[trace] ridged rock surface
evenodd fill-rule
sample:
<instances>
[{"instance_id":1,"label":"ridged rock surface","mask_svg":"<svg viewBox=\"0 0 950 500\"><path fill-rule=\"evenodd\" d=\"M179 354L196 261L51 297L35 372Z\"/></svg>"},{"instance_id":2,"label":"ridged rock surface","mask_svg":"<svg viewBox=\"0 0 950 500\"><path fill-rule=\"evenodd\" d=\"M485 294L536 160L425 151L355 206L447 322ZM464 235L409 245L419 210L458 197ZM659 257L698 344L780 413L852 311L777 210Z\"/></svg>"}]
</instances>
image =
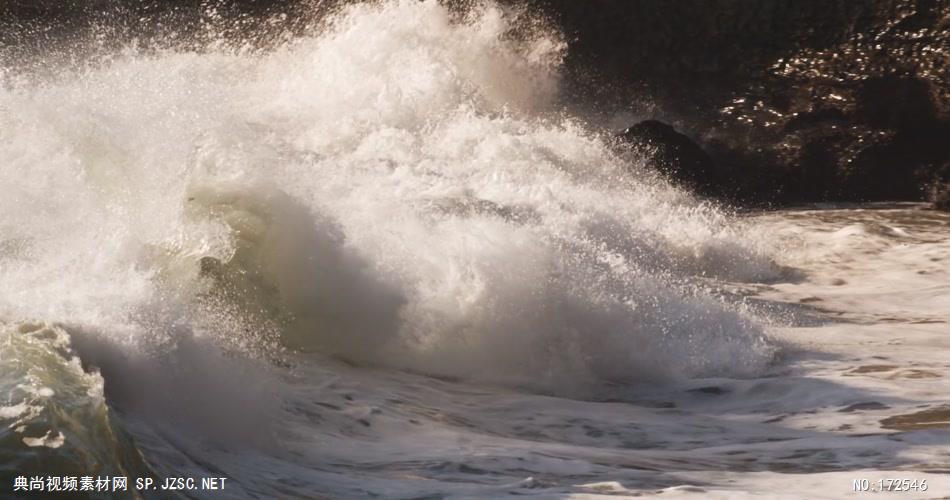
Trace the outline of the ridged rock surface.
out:
<instances>
[{"instance_id":1,"label":"ridged rock surface","mask_svg":"<svg viewBox=\"0 0 950 500\"><path fill-rule=\"evenodd\" d=\"M532 10L563 32L568 45L566 99L575 106L595 111L591 119L617 132L649 118L668 124L697 143L710 157L716 172L728 172L687 183L704 194L728 193L729 200L755 204L779 204L818 201L922 200L941 192L950 179L950 106L950 1L940 0L626 0L501 0L504 4ZM226 34L263 43L296 33L341 2L332 0L196 1L10 0L0 3L0 63L18 65L38 52L65 54L91 25L106 26L105 43L123 43L133 39L146 46L151 38L179 37L182 44L202 44L202 33ZM471 2L445 2L463 9ZM628 123L614 123L625 113Z\"/></svg>"}]
</instances>

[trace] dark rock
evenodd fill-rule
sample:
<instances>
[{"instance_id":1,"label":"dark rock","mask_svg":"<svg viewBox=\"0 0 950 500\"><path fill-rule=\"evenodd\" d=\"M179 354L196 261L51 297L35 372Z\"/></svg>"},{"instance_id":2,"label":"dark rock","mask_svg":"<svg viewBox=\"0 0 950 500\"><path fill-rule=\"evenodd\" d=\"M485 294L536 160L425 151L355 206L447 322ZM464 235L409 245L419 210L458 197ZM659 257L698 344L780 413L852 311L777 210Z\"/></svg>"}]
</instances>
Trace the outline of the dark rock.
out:
<instances>
[{"instance_id":1,"label":"dark rock","mask_svg":"<svg viewBox=\"0 0 950 500\"><path fill-rule=\"evenodd\" d=\"M950 160L950 71L950 2L943 0L624 0L496 0L538 14L569 41L564 74L565 101L584 110L628 111L687 126L692 136L704 139L699 146L655 125L631 133L659 138L655 166L672 179L707 195L725 197L751 205L830 201L926 200L931 186L950 181L950 174L939 173ZM264 46L305 31L344 0L0 0L0 64L6 66L55 65L61 60L72 60L84 42L99 50L103 36L117 48L133 40L142 48L173 43L199 50L211 35ZM443 2L458 11L478 2Z\"/></svg>"},{"instance_id":2,"label":"dark rock","mask_svg":"<svg viewBox=\"0 0 950 500\"><path fill-rule=\"evenodd\" d=\"M819 108L819 109L796 114L784 124L784 132L793 133L797 131L810 129L825 124L833 124L843 126L847 124L847 117L842 110L835 108Z\"/></svg>"},{"instance_id":3,"label":"dark rock","mask_svg":"<svg viewBox=\"0 0 950 500\"><path fill-rule=\"evenodd\" d=\"M920 128L931 124L935 118L935 109L928 84L920 78L894 75L886 75L868 79L858 84L856 94L857 113L859 118L870 126L878 128Z\"/></svg>"},{"instance_id":4,"label":"dark rock","mask_svg":"<svg viewBox=\"0 0 950 500\"><path fill-rule=\"evenodd\" d=\"M734 190L737 201L760 204L843 201L923 200L938 168L947 162L950 112L950 85L945 61L950 60L950 2L934 0L805 0L793 2L777 0L684 0L673 2L650 0L599 0L595 9L575 0L533 0L551 14L571 42L567 57L572 97L585 96L597 107L629 110L688 125L720 170L733 178L721 181Z\"/></svg>"},{"instance_id":5,"label":"dark rock","mask_svg":"<svg viewBox=\"0 0 950 500\"><path fill-rule=\"evenodd\" d=\"M25 66L36 70L95 53L104 49L118 50L132 44L142 48L175 47L191 50L201 49L211 43L233 42L236 47L248 43L258 46L272 45L292 35L301 33L324 15L332 11L332 6L347 0L14 0L0 0L0 64L8 67Z\"/></svg>"},{"instance_id":6,"label":"dark rock","mask_svg":"<svg viewBox=\"0 0 950 500\"><path fill-rule=\"evenodd\" d=\"M702 148L685 135L678 132L671 126L656 120L647 120L629 127L619 135L622 143L634 149L645 158L648 165L654 168L673 181L684 185L703 195L722 196L726 194L723 183L724 178L712 159Z\"/></svg>"},{"instance_id":7,"label":"dark rock","mask_svg":"<svg viewBox=\"0 0 950 500\"><path fill-rule=\"evenodd\" d=\"M933 186L930 195L930 201L936 210L950 211L950 182L938 184Z\"/></svg>"}]
</instances>

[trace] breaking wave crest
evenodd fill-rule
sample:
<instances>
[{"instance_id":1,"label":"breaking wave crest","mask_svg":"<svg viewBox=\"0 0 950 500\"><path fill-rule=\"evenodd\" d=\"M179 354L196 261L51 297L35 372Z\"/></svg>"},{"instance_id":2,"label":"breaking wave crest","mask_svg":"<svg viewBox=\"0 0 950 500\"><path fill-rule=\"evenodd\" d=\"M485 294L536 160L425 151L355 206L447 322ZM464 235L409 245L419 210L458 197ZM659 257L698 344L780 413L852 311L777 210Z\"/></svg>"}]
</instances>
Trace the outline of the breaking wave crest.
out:
<instances>
[{"instance_id":1,"label":"breaking wave crest","mask_svg":"<svg viewBox=\"0 0 950 500\"><path fill-rule=\"evenodd\" d=\"M541 28L512 37L513 14L488 3L459 18L434 1L398 1L347 7L310 34L266 50L211 48L201 51L129 49L43 79L8 70L0 74L0 270L0 318L10 323L38 320L65 326L85 363L127 374L137 370L158 381L172 369L212 383L243 385L252 375L233 377L235 358L265 365L288 349L331 354L354 362L585 397L596 384L716 375L739 376L761 372L775 351L752 316L708 293L710 280L746 280L770 274L774 267L735 220L615 155L601 135L565 112L557 91L563 41ZM180 370L198 359L220 359L196 371Z\"/></svg>"}]
</instances>

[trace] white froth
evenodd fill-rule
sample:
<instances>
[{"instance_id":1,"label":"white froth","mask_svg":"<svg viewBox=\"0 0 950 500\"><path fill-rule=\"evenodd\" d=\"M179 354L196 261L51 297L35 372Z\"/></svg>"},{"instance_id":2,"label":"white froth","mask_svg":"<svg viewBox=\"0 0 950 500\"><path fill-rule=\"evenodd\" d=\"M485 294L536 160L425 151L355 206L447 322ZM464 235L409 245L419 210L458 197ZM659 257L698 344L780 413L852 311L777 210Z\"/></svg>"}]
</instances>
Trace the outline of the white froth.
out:
<instances>
[{"instance_id":1,"label":"white froth","mask_svg":"<svg viewBox=\"0 0 950 500\"><path fill-rule=\"evenodd\" d=\"M193 301L211 285L198 271L203 256L220 261L242 301L280 327L288 346L328 351L358 361L559 391L601 380L624 381L717 374L750 375L763 369L772 352L755 321L704 293L700 285L683 285L695 276L745 278L771 272L767 259L736 243L743 232L725 216L619 160L584 125L554 113L562 42L552 34L509 38L509 14L489 4L457 23L438 2L400 2L349 7L321 32L267 52L127 53L92 67L66 72L54 81L15 85L0 94L0 143L4 248L14 249L3 260L6 278L0 285L0 313L9 318L39 318L81 324L131 344L164 344L184 328L203 335L211 322L195 320ZM218 337L245 334L216 331Z\"/></svg>"},{"instance_id":2,"label":"white froth","mask_svg":"<svg viewBox=\"0 0 950 500\"><path fill-rule=\"evenodd\" d=\"M564 39L543 29L512 37L513 14L489 3L456 20L438 1L401 1L352 5L312 33L269 50L126 51L43 80L0 68L0 396L4 460L74 466L143 477L226 475L233 498L304 496L494 498L513 494L551 499L659 495L664 497L843 496L857 477L927 479L935 492L946 492L947 455L945 426L948 272L947 218L915 210L772 213L739 221L616 157L592 128L559 109L558 85ZM776 336L792 347L774 364ZM782 274L767 255L797 270Z\"/></svg>"}]
</instances>

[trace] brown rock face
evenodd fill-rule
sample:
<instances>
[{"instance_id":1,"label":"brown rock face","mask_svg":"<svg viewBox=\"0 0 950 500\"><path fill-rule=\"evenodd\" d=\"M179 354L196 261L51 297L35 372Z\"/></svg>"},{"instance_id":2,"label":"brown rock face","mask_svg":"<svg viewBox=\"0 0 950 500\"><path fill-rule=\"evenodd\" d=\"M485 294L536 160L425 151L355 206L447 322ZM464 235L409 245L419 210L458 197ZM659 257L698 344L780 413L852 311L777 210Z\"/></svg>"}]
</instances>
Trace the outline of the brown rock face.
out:
<instances>
[{"instance_id":1,"label":"brown rock face","mask_svg":"<svg viewBox=\"0 0 950 500\"><path fill-rule=\"evenodd\" d=\"M755 205L822 201L924 200L950 181L950 0L496 0L502 3L530 10L558 28L570 45L566 59L565 103L592 114L596 123L620 111L674 125L677 132L691 137L712 161L665 172L701 193ZM213 34L266 45L301 32L346 0L0 0L0 65L55 64L57 57L33 57L75 51L89 31L99 30L96 50L135 39L140 46L168 44L202 47L210 23ZM444 0L448 4L462 11L473 2ZM658 157L660 171L674 163Z\"/></svg>"},{"instance_id":2,"label":"brown rock face","mask_svg":"<svg viewBox=\"0 0 950 500\"><path fill-rule=\"evenodd\" d=\"M624 130L618 137L622 145L633 149L651 165L671 180L707 196L727 198L732 194L726 188L728 177L705 151L688 137L678 132L670 125L654 120L646 120Z\"/></svg>"},{"instance_id":3,"label":"brown rock face","mask_svg":"<svg viewBox=\"0 0 950 500\"><path fill-rule=\"evenodd\" d=\"M678 125L678 129L697 139L722 170L733 173L726 181L745 202L768 204L823 201L923 200L934 180L950 181L946 169L950 140L950 84L946 62L950 60L950 3L945 0L875 0L859 2L844 0L685 0L674 2L647 0L603 0L576 2L569 0L536 0L533 4L550 13L572 42L568 59L574 94L592 100L595 107L627 110ZM706 187L707 192L727 187Z\"/></svg>"},{"instance_id":4,"label":"brown rock face","mask_svg":"<svg viewBox=\"0 0 950 500\"><path fill-rule=\"evenodd\" d=\"M934 208L939 210L950 211L950 183L942 183L933 187L931 193L930 200Z\"/></svg>"}]
</instances>

